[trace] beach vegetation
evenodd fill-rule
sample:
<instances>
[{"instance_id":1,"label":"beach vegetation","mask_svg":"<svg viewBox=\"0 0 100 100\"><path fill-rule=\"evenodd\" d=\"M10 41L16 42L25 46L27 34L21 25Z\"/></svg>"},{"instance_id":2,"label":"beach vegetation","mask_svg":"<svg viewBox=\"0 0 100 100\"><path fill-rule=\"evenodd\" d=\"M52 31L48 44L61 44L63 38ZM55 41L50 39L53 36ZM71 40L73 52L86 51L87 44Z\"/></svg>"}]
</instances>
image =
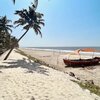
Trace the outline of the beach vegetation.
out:
<instances>
[{"instance_id":1,"label":"beach vegetation","mask_svg":"<svg viewBox=\"0 0 100 100\"><path fill-rule=\"evenodd\" d=\"M87 82L83 82L72 80L72 81L76 83L81 87L84 89L88 89L91 93L97 94L96 95L100 96L100 87L94 84Z\"/></svg>"},{"instance_id":2,"label":"beach vegetation","mask_svg":"<svg viewBox=\"0 0 100 100\"><path fill-rule=\"evenodd\" d=\"M0 33L4 33L6 35L10 33L11 31L12 33L12 29L10 29L14 26L10 24L8 24L12 21L6 18L8 17L4 16L2 17L0 17Z\"/></svg>"},{"instance_id":3,"label":"beach vegetation","mask_svg":"<svg viewBox=\"0 0 100 100\"><path fill-rule=\"evenodd\" d=\"M26 58L30 59L36 63L37 63L48 66L50 65L46 63L45 62L40 60L36 58L31 56L32 55L28 55L21 50L17 48L17 51L16 52L22 55L28 57Z\"/></svg>"},{"instance_id":4,"label":"beach vegetation","mask_svg":"<svg viewBox=\"0 0 100 100\"><path fill-rule=\"evenodd\" d=\"M15 37L11 36L11 32L12 32L13 25L9 24L11 23L11 20L8 19L7 16L4 16L0 17L0 54L1 54L7 50L11 48L11 46L13 43L14 42L17 40ZM18 44L17 45L18 47Z\"/></svg>"}]
</instances>

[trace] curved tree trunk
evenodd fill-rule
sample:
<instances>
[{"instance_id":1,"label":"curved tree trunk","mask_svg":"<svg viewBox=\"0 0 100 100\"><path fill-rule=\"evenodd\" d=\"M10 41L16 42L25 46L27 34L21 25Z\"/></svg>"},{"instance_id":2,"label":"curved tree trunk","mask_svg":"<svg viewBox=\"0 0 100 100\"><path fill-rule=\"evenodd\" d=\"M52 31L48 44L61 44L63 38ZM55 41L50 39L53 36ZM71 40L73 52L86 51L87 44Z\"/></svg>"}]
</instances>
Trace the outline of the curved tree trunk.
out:
<instances>
[{"instance_id":1,"label":"curved tree trunk","mask_svg":"<svg viewBox=\"0 0 100 100\"><path fill-rule=\"evenodd\" d=\"M16 44L25 36L29 29L18 39L17 43L14 44L13 45L8 53L4 59L5 61L7 59L14 48Z\"/></svg>"}]
</instances>

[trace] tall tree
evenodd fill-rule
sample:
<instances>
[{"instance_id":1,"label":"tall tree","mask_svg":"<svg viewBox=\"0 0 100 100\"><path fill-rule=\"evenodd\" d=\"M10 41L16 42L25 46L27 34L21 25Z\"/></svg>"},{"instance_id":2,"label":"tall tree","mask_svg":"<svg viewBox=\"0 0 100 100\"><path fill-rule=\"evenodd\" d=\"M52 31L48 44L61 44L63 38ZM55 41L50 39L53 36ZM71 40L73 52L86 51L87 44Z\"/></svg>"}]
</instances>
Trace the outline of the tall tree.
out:
<instances>
[{"instance_id":1,"label":"tall tree","mask_svg":"<svg viewBox=\"0 0 100 100\"><path fill-rule=\"evenodd\" d=\"M33 29L37 35L40 34L42 38L42 34L40 30L41 30L41 25L45 26L44 25L44 19L42 19L43 15L42 13L36 12L37 4L39 3L34 2L36 3L32 4L31 8L30 5L28 11L27 9L19 10L21 11L17 10L15 13L17 16L18 14L20 18L16 21L13 23L18 25L15 27L21 26L19 25L23 26L23 29L26 30L24 34L19 38L17 42L19 42L26 34L29 30L29 29ZM17 44L14 44L11 49L8 53L4 59L5 61L7 59L11 52L14 48L14 46ZM34 0L37 1L39 0Z\"/></svg>"}]
</instances>

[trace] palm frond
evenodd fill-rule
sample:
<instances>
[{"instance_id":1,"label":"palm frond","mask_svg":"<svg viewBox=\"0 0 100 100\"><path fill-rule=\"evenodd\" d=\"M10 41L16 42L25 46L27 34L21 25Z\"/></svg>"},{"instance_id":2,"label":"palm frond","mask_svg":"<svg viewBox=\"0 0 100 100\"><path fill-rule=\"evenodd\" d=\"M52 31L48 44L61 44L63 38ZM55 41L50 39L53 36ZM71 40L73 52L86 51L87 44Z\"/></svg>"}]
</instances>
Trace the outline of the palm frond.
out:
<instances>
[{"instance_id":1,"label":"palm frond","mask_svg":"<svg viewBox=\"0 0 100 100\"><path fill-rule=\"evenodd\" d=\"M43 20L42 18L37 21L42 22L40 21L44 22L44 18Z\"/></svg>"},{"instance_id":2,"label":"palm frond","mask_svg":"<svg viewBox=\"0 0 100 100\"><path fill-rule=\"evenodd\" d=\"M26 24L25 20L20 18L19 20L18 18L18 20L13 23L15 24L19 24L20 23L22 25Z\"/></svg>"},{"instance_id":3,"label":"palm frond","mask_svg":"<svg viewBox=\"0 0 100 100\"><path fill-rule=\"evenodd\" d=\"M38 0L34 0L34 3L30 3L32 4L32 7L31 8L35 11L37 8L38 4Z\"/></svg>"},{"instance_id":4,"label":"palm frond","mask_svg":"<svg viewBox=\"0 0 100 100\"><path fill-rule=\"evenodd\" d=\"M14 28L18 27L23 24L18 23L20 24L17 24Z\"/></svg>"},{"instance_id":5,"label":"palm frond","mask_svg":"<svg viewBox=\"0 0 100 100\"><path fill-rule=\"evenodd\" d=\"M21 25L21 26L26 24L26 21L25 20L20 18L21 19L19 19L13 23L18 25L15 26L15 28Z\"/></svg>"},{"instance_id":6,"label":"palm frond","mask_svg":"<svg viewBox=\"0 0 100 100\"><path fill-rule=\"evenodd\" d=\"M41 33L40 29L37 28L37 30L41 37L42 37L42 33Z\"/></svg>"},{"instance_id":7,"label":"palm frond","mask_svg":"<svg viewBox=\"0 0 100 100\"><path fill-rule=\"evenodd\" d=\"M45 23L43 22L37 22L37 23L42 25L45 26Z\"/></svg>"},{"instance_id":8,"label":"palm frond","mask_svg":"<svg viewBox=\"0 0 100 100\"><path fill-rule=\"evenodd\" d=\"M28 25L27 25L22 28L26 30L27 30L31 27Z\"/></svg>"},{"instance_id":9,"label":"palm frond","mask_svg":"<svg viewBox=\"0 0 100 100\"><path fill-rule=\"evenodd\" d=\"M8 27L6 27L8 31L9 31L12 33L12 29L11 29ZM9 32L8 32L8 33L9 33Z\"/></svg>"},{"instance_id":10,"label":"palm frond","mask_svg":"<svg viewBox=\"0 0 100 100\"><path fill-rule=\"evenodd\" d=\"M15 0L12 0L14 4L15 4Z\"/></svg>"},{"instance_id":11,"label":"palm frond","mask_svg":"<svg viewBox=\"0 0 100 100\"><path fill-rule=\"evenodd\" d=\"M8 25L6 26L12 28L14 26L12 25Z\"/></svg>"},{"instance_id":12,"label":"palm frond","mask_svg":"<svg viewBox=\"0 0 100 100\"><path fill-rule=\"evenodd\" d=\"M39 13L37 11L36 15L38 18L42 18L44 15L45 14Z\"/></svg>"},{"instance_id":13,"label":"palm frond","mask_svg":"<svg viewBox=\"0 0 100 100\"><path fill-rule=\"evenodd\" d=\"M38 0L34 0L35 9L36 7L37 9L38 4Z\"/></svg>"},{"instance_id":14,"label":"palm frond","mask_svg":"<svg viewBox=\"0 0 100 100\"><path fill-rule=\"evenodd\" d=\"M41 29L41 27L37 24L34 25L34 26L39 29Z\"/></svg>"},{"instance_id":15,"label":"palm frond","mask_svg":"<svg viewBox=\"0 0 100 100\"><path fill-rule=\"evenodd\" d=\"M37 29L33 27L34 32L35 30L36 35L38 35L38 33Z\"/></svg>"}]
</instances>

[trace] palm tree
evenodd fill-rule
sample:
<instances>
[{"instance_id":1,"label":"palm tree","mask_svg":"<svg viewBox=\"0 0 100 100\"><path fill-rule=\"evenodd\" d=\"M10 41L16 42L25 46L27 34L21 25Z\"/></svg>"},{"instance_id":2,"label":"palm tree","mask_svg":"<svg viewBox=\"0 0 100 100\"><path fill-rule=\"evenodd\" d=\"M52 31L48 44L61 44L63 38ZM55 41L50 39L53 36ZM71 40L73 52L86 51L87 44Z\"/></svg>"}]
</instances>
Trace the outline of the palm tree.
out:
<instances>
[{"instance_id":1,"label":"palm tree","mask_svg":"<svg viewBox=\"0 0 100 100\"><path fill-rule=\"evenodd\" d=\"M14 26L8 24L12 21L10 19L9 21L5 15L4 17L0 17L0 33L3 32L7 34L10 34L8 33L13 31L12 30L11 28Z\"/></svg>"},{"instance_id":2,"label":"palm tree","mask_svg":"<svg viewBox=\"0 0 100 100\"><path fill-rule=\"evenodd\" d=\"M12 32L11 28L14 27L8 23L12 22L10 21L12 20L8 20L6 16L2 16L4 17L0 17L0 45L2 45L0 48L2 52L4 47L5 51L6 50L8 45L6 46L5 44L9 39L10 32ZM6 40L7 40L7 41L6 42Z\"/></svg>"},{"instance_id":3,"label":"palm tree","mask_svg":"<svg viewBox=\"0 0 100 100\"><path fill-rule=\"evenodd\" d=\"M17 42L19 42L26 34L29 30L30 29L32 28L38 36L38 34L40 34L42 38L42 34L40 30L41 30L41 25L45 26L44 25L44 20L42 19L43 15L43 14L40 13L35 11L37 7L37 3L33 4L32 4L31 8L29 5L29 10L25 9L19 11L18 9L15 13L15 14L20 16L20 18L16 21L13 23L18 25L15 27L21 26L19 25L23 26L23 29L26 30L24 34L19 38ZM14 44L8 54L6 56L4 59L5 61L7 59L11 52L14 48L15 47L13 46L17 44Z\"/></svg>"}]
</instances>

